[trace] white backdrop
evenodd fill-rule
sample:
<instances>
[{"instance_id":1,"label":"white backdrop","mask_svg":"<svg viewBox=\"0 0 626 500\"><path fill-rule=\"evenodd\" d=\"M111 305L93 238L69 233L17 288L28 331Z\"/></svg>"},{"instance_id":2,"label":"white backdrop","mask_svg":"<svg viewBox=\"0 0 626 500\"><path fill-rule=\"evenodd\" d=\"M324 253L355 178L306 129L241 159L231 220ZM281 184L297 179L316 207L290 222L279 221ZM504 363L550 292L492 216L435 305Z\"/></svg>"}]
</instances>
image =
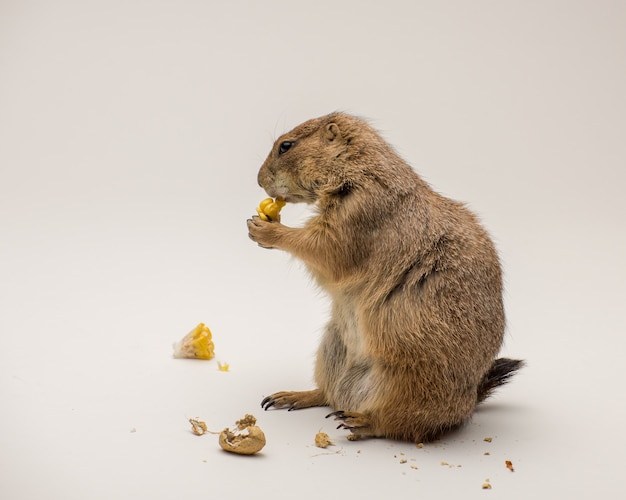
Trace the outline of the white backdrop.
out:
<instances>
[{"instance_id":1,"label":"white backdrop","mask_svg":"<svg viewBox=\"0 0 626 500\"><path fill-rule=\"evenodd\" d=\"M0 0L0 496L7 499L242 498L256 494L284 498L407 496L438 498L527 498L541 493L553 497L609 498L624 490L624 339L626 110L626 4L618 1L314 1L34 1ZM299 264L280 252L261 250L248 239L245 222L263 196L255 175L276 136L305 120L339 109L366 117L438 191L465 202L479 214L496 241L505 268L509 325L503 354L526 359L529 366L457 432L419 450L413 444L376 440L352 443L324 417L328 409L262 413L260 399L277 390L310 388L314 352L327 315L327 303ZM269 440L262 454L248 459L222 453L214 436L193 437L185 418L200 417L213 429L225 428L247 412L255 413ZM173 360L170 345L202 320L213 330L218 359L207 362ZM291 205L282 210L287 224L300 224L308 208ZM334 437L337 446L322 451L311 444L320 428ZM218 372L217 360L230 363L231 372ZM480 489L487 477L494 488L487 493ZM507 471L503 460L513 460L516 472Z\"/></svg>"}]
</instances>

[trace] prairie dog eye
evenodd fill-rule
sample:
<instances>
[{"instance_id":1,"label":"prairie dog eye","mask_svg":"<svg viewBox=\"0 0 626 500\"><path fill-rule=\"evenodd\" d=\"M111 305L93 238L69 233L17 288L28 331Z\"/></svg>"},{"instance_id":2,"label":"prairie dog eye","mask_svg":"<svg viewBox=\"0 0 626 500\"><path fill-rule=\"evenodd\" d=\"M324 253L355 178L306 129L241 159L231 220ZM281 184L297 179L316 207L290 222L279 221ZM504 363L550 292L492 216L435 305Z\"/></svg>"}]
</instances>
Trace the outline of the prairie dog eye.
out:
<instances>
[{"instance_id":1,"label":"prairie dog eye","mask_svg":"<svg viewBox=\"0 0 626 500\"><path fill-rule=\"evenodd\" d=\"M287 152L294 144L294 142L290 141L283 141L279 146L279 151L278 151L281 155Z\"/></svg>"}]
</instances>

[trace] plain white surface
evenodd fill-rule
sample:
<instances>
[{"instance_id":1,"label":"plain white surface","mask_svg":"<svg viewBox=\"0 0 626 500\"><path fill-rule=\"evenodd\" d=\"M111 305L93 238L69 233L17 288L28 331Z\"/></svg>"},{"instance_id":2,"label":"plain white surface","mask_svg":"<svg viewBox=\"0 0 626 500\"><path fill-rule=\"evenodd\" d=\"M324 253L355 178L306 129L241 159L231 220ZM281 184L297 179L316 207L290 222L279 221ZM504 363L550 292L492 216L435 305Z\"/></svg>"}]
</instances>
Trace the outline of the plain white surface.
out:
<instances>
[{"instance_id":1,"label":"plain white surface","mask_svg":"<svg viewBox=\"0 0 626 500\"><path fill-rule=\"evenodd\" d=\"M0 495L3 499L218 498L366 498L389 497L452 498L615 498L624 492L624 367L626 116L626 6L620 1L438 2L294 1L0 1ZM528 367L484 406L463 429L419 450L413 444L376 440L352 443L324 417L328 409L261 412L260 399L277 390L310 388L315 347L327 316L327 303L298 264L282 253L262 250L248 240L245 223L264 194L256 184L256 173L276 136L303 121L338 109L367 117L438 191L467 203L478 212L497 243L505 269L509 326L503 354L527 359ZM242 458L221 452L215 436L192 436L186 418L198 417L218 431L248 412L255 414L269 441L261 456ZM213 329L218 359L205 362L171 359L171 344L202 320ZM329 432L337 446L322 451L311 444L317 430ZM308 208L292 205L283 210L286 223L301 224ZM217 360L231 363L229 373L217 371ZM512 459L516 472L507 471L503 461ZM487 477L494 488L480 489Z\"/></svg>"}]
</instances>

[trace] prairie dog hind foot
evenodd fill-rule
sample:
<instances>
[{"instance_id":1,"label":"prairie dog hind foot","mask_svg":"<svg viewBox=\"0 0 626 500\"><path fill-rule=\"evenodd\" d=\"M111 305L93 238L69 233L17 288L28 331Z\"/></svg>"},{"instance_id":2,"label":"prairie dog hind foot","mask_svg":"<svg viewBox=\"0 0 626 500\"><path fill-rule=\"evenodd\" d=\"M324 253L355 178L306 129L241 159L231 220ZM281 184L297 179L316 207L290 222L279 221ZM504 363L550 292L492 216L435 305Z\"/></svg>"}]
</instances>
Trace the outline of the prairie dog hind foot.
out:
<instances>
[{"instance_id":1,"label":"prairie dog hind foot","mask_svg":"<svg viewBox=\"0 0 626 500\"><path fill-rule=\"evenodd\" d=\"M336 411L327 415L325 418L333 417L336 420L341 422L337 427L337 429L345 429L350 431L351 433L348 437L349 440L356 440L368 437L375 437L371 430L371 422L369 417L363 413L342 411Z\"/></svg>"},{"instance_id":2,"label":"prairie dog hind foot","mask_svg":"<svg viewBox=\"0 0 626 500\"><path fill-rule=\"evenodd\" d=\"M319 406L326 406L326 402L321 391L318 389L307 391L281 391L264 398L261 403L261 407L265 410L272 408L281 409L286 409L289 411Z\"/></svg>"}]
</instances>

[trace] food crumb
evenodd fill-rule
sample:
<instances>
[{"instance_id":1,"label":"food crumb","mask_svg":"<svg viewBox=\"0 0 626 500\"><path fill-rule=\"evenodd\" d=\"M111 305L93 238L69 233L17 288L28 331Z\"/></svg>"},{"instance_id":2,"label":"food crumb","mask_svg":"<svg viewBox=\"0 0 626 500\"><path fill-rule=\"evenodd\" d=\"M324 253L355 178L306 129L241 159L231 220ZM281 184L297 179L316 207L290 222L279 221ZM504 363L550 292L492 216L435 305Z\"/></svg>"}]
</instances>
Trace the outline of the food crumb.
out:
<instances>
[{"instance_id":1,"label":"food crumb","mask_svg":"<svg viewBox=\"0 0 626 500\"><path fill-rule=\"evenodd\" d=\"M415 446L419 449L421 449L425 446L424 445L423 443L419 443Z\"/></svg>"},{"instance_id":2,"label":"food crumb","mask_svg":"<svg viewBox=\"0 0 626 500\"><path fill-rule=\"evenodd\" d=\"M414 465L410 465L410 468L416 470L418 470L418 467Z\"/></svg>"},{"instance_id":3,"label":"food crumb","mask_svg":"<svg viewBox=\"0 0 626 500\"><path fill-rule=\"evenodd\" d=\"M196 435L200 436L204 434L208 431L207 428L206 423L200 420L196 419L191 419L190 417L189 422L192 427L192 433Z\"/></svg>"},{"instance_id":4,"label":"food crumb","mask_svg":"<svg viewBox=\"0 0 626 500\"><path fill-rule=\"evenodd\" d=\"M449 466L449 463L444 461L441 461L440 464L442 466Z\"/></svg>"},{"instance_id":5,"label":"food crumb","mask_svg":"<svg viewBox=\"0 0 626 500\"><path fill-rule=\"evenodd\" d=\"M329 436L326 433L322 432L318 432L315 437L315 446L319 447L320 448L326 448L329 446L333 445L333 443Z\"/></svg>"},{"instance_id":6,"label":"food crumb","mask_svg":"<svg viewBox=\"0 0 626 500\"><path fill-rule=\"evenodd\" d=\"M506 460L505 463L506 467L512 472L515 470L513 466L512 461L508 460Z\"/></svg>"},{"instance_id":7,"label":"food crumb","mask_svg":"<svg viewBox=\"0 0 626 500\"><path fill-rule=\"evenodd\" d=\"M402 459L398 462L401 464L403 464L407 463L407 459Z\"/></svg>"},{"instance_id":8,"label":"food crumb","mask_svg":"<svg viewBox=\"0 0 626 500\"><path fill-rule=\"evenodd\" d=\"M490 452L484 452L484 455L490 455Z\"/></svg>"},{"instance_id":9,"label":"food crumb","mask_svg":"<svg viewBox=\"0 0 626 500\"><path fill-rule=\"evenodd\" d=\"M491 443L489 442L492 442L492 437L485 437L483 440L483 441Z\"/></svg>"},{"instance_id":10,"label":"food crumb","mask_svg":"<svg viewBox=\"0 0 626 500\"><path fill-rule=\"evenodd\" d=\"M224 372L230 371L229 370L229 365L228 363L224 363L218 362L218 370Z\"/></svg>"},{"instance_id":11,"label":"food crumb","mask_svg":"<svg viewBox=\"0 0 626 500\"><path fill-rule=\"evenodd\" d=\"M482 489L492 489L492 485L491 485L489 477L488 479L487 477L482 485Z\"/></svg>"}]
</instances>

